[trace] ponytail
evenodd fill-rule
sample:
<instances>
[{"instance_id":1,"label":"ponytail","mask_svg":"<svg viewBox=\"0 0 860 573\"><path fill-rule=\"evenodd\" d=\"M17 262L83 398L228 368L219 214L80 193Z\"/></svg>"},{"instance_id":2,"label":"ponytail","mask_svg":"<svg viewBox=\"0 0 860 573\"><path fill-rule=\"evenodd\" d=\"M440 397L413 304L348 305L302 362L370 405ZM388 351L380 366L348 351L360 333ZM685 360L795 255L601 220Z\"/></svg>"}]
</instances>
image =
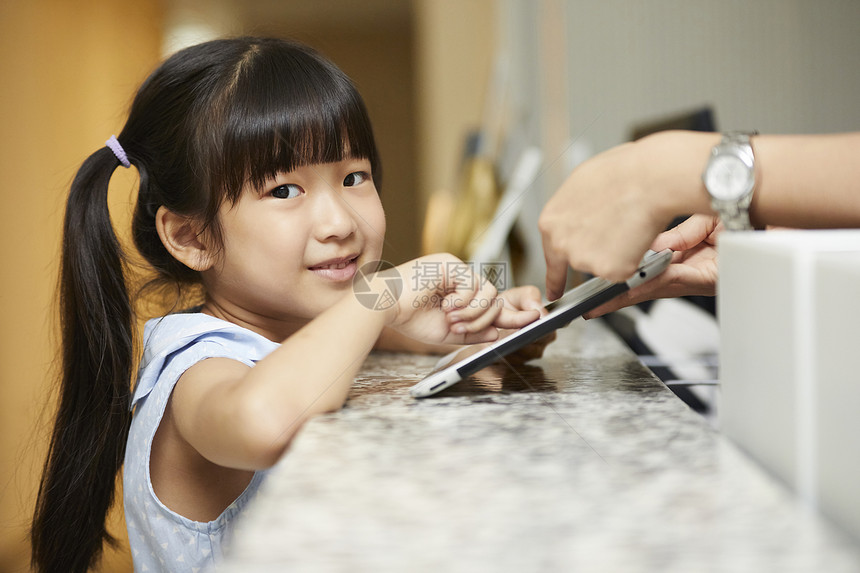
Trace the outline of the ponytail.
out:
<instances>
[{"instance_id":1,"label":"ponytail","mask_svg":"<svg viewBox=\"0 0 860 573\"><path fill-rule=\"evenodd\" d=\"M122 465L130 421L130 389L134 355L134 330L132 306L125 281L125 258L111 224L107 201L108 184L119 160L106 146L93 154L83 164L72 184L65 215L59 290L62 337L62 366L58 409L36 502L31 534L33 566L40 572L84 572L99 560L104 542L114 545L117 541L106 531L106 517L114 499L116 477Z\"/></svg>"}]
</instances>

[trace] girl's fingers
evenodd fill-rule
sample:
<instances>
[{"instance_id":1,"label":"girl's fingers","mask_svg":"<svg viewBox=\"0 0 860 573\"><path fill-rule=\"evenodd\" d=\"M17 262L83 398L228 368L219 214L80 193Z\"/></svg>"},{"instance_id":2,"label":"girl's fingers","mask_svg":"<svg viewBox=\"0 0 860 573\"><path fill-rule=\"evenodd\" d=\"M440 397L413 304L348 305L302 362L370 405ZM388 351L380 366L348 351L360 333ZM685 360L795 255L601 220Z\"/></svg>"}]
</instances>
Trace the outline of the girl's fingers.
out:
<instances>
[{"instance_id":1,"label":"girl's fingers","mask_svg":"<svg viewBox=\"0 0 860 573\"><path fill-rule=\"evenodd\" d=\"M490 342L496 341L499 337L498 329L492 326L476 332L468 332L459 336L457 340L452 342L459 344L472 344Z\"/></svg>"},{"instance_id":2,"label":"girl's fingers","mask_svg":"<svg viewBox=\"0 0 860 573\"><path fill-rule=\"evenodd\" d=\"M495 328L494 324L498 315L501 311L501 305L497 304L492 304L482 314L473 320L469 321L461 321L453 323L450 327L451 331L457 333L470 333L479 332L489 328Z\"/></svg>"},{"instance_id":3,"label":"girl's fingers","mask_svg":"<svg viewBox=\"0 0 860 573\"><path fill-rule=\"evenodd\" d=\"M491 282L482 280L478 277L474 277L476 290L470 289L470 294L466 300L466 291L450 293L444 302L449 303L442 307L448 312L447 318L451 322L468 322L474 320L495 307L502 307L503 301L496 298L497 290Z\"/></svg>"},{"instance_id":4,"label":"girl's fingers","mask_svg":"<svg viewBox=\"0 0 860 573\"><path fill-rule=\"evenodd\" d=\"M506 309L519 310L537 310L542 313L545 309L543 307L540 290L534 286L522 286L503 291L498 296L504 300Z\"/></svg>"},{"instance_id":5,"label":"girl's fingers","mask_svg":"<svg viewBox=\"0 0 860 573\"><path fill-rule=\"evenodd\" d=\"M443 305L442 308L448 313L465 311L470 307L470 303L481 290L483 286L481 279L474 274L466 263L461 262L458 264L450 264L446 266L447 275L444 285L444 290L448 291L442 301Z\"/></svg>"},{"instance_id":6,"label":"girl's fingers","mask_svg":"<svg viewBox=\"0 0 860 573\"><path fill-rule=\"evenodd\" d=\"M521 286L502 292L499 296L506 302L494 325L503 328L518 329L532 322L547 312L542 303L539 288L532 286Z\"/></svg>"},{"instance_id":7,"label":"girl's fingers","mask_svg":"<svg viewBox=\"0 0 860 573\"><path fill-rule=\"evenodd\" d=\"M539 309L522 310L503 308L501 312L494 322L494 326L501 328L516 329L523 327L538 319L542 313Z\"/></svg>"},{"instance_id":8,"label":"girl's fingers","mask_svg":"<svg viewBox=\"0 0 860 573\"><path fill-rule=\"evenodd\" d=\"M458 333L482 331L492 325L503 308L504 301L496 296L497 292L494 285L485 280L481 289L469 302L465 307L449 312L448 317L452 332Z\"/></svg>"}]
</instances>

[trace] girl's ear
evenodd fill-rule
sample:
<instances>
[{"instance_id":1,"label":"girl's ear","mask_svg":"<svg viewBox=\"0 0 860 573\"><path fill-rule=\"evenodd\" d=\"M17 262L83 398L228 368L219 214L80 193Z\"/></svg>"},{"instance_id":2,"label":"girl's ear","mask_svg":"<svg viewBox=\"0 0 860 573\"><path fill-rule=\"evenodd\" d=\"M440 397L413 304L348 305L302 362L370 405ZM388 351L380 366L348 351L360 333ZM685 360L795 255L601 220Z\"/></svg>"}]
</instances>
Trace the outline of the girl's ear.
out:
<instances>
[{"instance_id":1,"label":"girl's ear","mask_svg":"<svg viewBox=\"0 0 860 573\"><path fill-rule=\"evenodd\" d=\"M156 214L156 228L161 241L169 253L177 260L192 269L201 272L207 270L213 266L214 262L213 251L202 241L199 225L191 218L176 214L161 205Z\"/></svg>"}]
</instances>

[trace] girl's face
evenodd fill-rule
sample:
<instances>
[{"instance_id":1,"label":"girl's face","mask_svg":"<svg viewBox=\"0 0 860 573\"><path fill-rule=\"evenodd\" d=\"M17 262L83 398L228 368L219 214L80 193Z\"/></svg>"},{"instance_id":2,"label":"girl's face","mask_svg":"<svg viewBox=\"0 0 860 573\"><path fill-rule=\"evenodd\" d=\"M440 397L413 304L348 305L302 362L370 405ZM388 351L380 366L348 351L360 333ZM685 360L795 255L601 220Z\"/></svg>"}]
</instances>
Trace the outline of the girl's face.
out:
<instances>
[{"instance_id":1,"label":"girl's face","mask_svg":"<svg viewBox=\"0 0 860 573\"><path fill-rule=\"evenodd\" d=\"M247 184L236 204L223 204L219 216L223 232L223 250L212 267L202 274L207 293L205 309L218 316L235 321L276 339L281 339L331 306L351 290L353 277L362 265L381 258L385 229L383 209L370 172L370 162L364 159L346 159L338 162L310 165L276 176L259 189Z\"/></svg>"}]
</instances>

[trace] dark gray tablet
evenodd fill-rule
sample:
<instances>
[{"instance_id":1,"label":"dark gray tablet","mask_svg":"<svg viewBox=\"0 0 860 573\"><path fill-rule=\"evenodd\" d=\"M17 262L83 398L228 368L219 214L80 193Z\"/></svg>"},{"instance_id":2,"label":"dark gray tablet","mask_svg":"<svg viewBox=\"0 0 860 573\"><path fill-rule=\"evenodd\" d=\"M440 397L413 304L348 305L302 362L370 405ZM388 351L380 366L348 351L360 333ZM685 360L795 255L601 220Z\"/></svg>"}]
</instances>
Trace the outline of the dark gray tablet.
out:
<instances>
[{"instance_id":1,"label":"dark gray tablet","mask_svg":"<svg viewBox=\"0 0 860 573\"><path fill-rule=\"evenodd\" d=\"M672 259L672 251L667 249L658 253L651 251L644 257L640 267L634 275L625 282L615 283L595 277L570 290L557 300L547 305L548 314L502 339L487 345L475 345L482 350L475 351L474 347L468 347L454 354L449 362L436 369L410 389L410 394L417 398L427 397L437 393L497 361L502 357L539 339L551 332L567 325L574 319L583 315L615 297L657 276L666 269Z\"/></svg>"}]
</instances>

